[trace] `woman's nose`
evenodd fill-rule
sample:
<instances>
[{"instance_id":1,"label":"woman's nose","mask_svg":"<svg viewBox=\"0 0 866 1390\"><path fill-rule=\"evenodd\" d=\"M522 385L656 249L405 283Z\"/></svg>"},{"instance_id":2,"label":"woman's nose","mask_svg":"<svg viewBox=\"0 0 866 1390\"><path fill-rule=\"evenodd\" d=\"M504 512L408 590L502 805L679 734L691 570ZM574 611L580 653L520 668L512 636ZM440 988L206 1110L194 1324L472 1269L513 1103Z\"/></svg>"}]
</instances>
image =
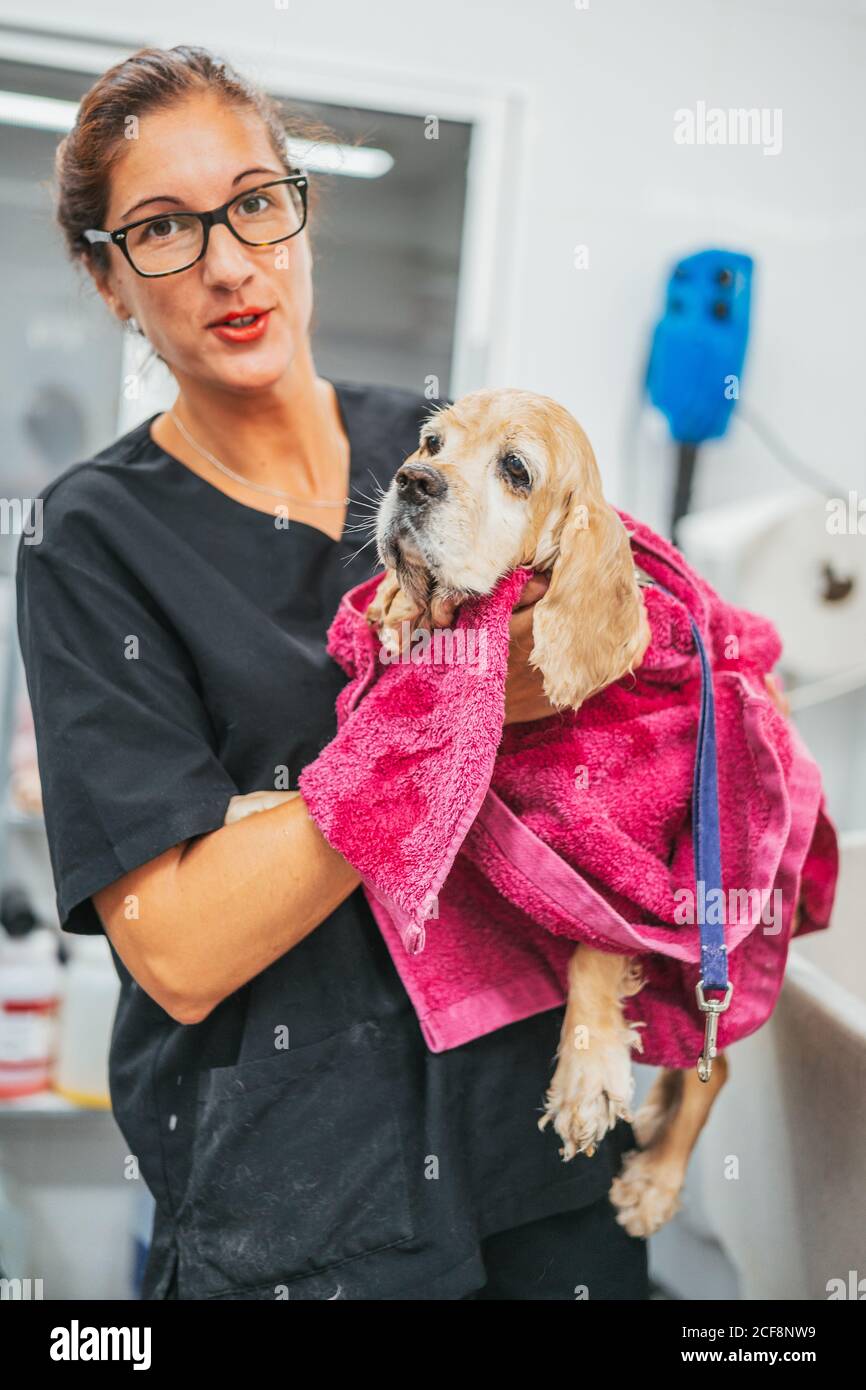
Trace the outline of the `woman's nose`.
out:
<instances>
[{"instance_id":1,"label":"woman's nose","mask_svg":"<svg viewBox=\"0 0 866 1390\"><path fill-rule=\"evenodd\" d=\"M205 282L210 286L236 288L251 274L253 269L245 246L225 226L215 226L210 229L208 244L203 263L203 271Z\"/></svg>"}]
</instances>

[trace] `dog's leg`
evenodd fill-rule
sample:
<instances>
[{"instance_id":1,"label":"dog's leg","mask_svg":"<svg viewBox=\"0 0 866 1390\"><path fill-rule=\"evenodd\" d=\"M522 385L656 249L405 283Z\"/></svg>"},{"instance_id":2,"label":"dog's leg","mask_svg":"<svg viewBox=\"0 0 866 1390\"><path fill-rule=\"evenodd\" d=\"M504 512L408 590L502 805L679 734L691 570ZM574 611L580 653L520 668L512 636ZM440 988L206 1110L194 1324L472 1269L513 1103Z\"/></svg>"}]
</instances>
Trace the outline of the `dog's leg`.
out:
<instances>
[{"instance_id":1,"label":"dog's leg","mask_svg":"<svg viewBox=\"0 0 866 1390\"><path fill-rule=\"evenodd\" d=\"M610 1199L618 1213L616 1220L632 1235L645 1237L654 1233L681 1208L680 1196L691 1154L716 1098L728 1077L729 1069L726 1055L720 1052L714 1060L710 1081L702 1082L695 1071L661 1071L634 1121L635 1136L643 1147L625 1154L622 1170L611 1186Z\"/></svg>"},{"instance_id":2,"label":"dog's leg","mask_svg":"<svg viewBox=\"0 0 866 1390\"><path fill-rule=\"evenodd\" d=\"M638 1110L633 1123L633 1130L640 1149L648 1148L666 1124L678 1106L681 1098L684 1072L678 1069L662 1068L658 1072L643 1103Z\"/></svg>"},{"instance_id":3,"label":"dog's leg","mask_svg":"<svg viewBox=\"0 0 866 1390\"><path fill-rule=\"evenodd\" d=\"M224 820L224 826L234 823L250 815L273 808L299 796L301 792L295 791L262 790L243 795L234 796L230 799Z\"/></svg>"},{"instance_id":4,"label":"dog's leg","mask_svg":"<svg viewBox=\"0 0 866 1390\"><path fill-rule=\"evenodd\" d=\"M717 1097L729 1076L729 1063L725 1053L717 1053L709 1082L701 1081L695 1070L661 1069L632 1123L639 1148L624 1155L622 1171L611 1186L610 1199L618 1211L617 1221L633 1235L648 1236L659 1229L681 1208L680 1196L691 1154ZM801 904L797 903L792 930L793 936L801 926Z\"/></svg>"},{"instance_id":5,"label":"dog's leg","mask_svg":"<svg viewBox=\"0 0 866 1390\"><path fill-rule=\"evenodd\" d=\"M545 1112L538 1124L541 1129L552 1120L555 1131L565 1141L560 1153L566 1161L583 1151L590 1155L619 1118L631 1119L630 1106L634 1088L630 1048L643 1046L636 1026L624 1020L621 999L638 992L644 983L637 960L600 951L580 943L569 962L569 995L557 1054L558 1062L546 1099Z\"/></svg>"}]
</instances>

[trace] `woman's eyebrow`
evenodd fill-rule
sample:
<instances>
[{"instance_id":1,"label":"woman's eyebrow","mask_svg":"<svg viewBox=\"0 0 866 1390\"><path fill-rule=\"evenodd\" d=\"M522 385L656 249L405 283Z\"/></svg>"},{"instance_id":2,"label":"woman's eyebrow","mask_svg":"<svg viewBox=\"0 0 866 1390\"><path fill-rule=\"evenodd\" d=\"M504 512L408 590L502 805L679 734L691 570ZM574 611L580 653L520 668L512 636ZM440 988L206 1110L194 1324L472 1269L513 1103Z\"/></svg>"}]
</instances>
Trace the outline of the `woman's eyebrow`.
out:
<instances>
[{"instance_id":1,"label":"woman's eyebrow","mask_svg":"<svg viewBox=\"0 0 866 1390\"><path fill-rule=\"evenodd\" d=\"M162 202L180 205L185 201L172 195L154 195L141 200L135 204L123 214L121 219L124 223L136 211L153 203ZM279 172L262 166L258 166L246 170L236 175L232 181L232 187L248 176L260 173L269 174L276 178L284 176Z\"/></svg>"},{"instance_id":2,"label":"woman's eyebrow","mask_svg":"<svg viewBox=\"0 0 866 1390\"><path fill-rule=\"evenodd\" d=\"M261 166L257 166L246 170L235 176L232 182L233 186L251 174L263 173L272 175L276 179L281 178L285 176L285 170L277 171Z\"/></svg>"},{"instance_id":3,"label":"woman's eyebrow","mask_svg":"<svg viewBox=\"0 0 866 1390\"><path fill-rule=\"evenodd\" d=\"M128 209L125 213L121 215L121 222L125 222L137 211L153 203L164 202L178 205L183 201L171 195L155 195L141 200Z\"/></svg>"}]
</instances>

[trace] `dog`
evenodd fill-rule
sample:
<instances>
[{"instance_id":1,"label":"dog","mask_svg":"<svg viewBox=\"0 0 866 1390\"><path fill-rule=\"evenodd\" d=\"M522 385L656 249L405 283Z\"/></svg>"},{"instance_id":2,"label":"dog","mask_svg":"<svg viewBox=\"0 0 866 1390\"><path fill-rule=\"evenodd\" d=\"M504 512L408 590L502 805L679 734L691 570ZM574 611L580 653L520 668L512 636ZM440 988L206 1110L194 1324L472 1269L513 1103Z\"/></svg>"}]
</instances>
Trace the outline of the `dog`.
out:
<instances>
[{"instance_id":1,"label":"dog","mask_svg":"<svg viewBox=\"0 0 866 1390\"><path fill-rule=\"evenodd\" d=\"M392 655L399 654L407 629L450 626L461 602L490 593L505 572L523 565L549 575L548 589L533 606L533 648L528 661L542 674L545 694L553 708L573 709L640 665L652 636L624 523L604 497L595 455L581 426L565 408L549 397L517 389L478 390L430 411L421 428L418 448L397 471L381 501L375 523L378 552L386 573L365 616ZM678 1211L690 1154L730 1070L726 1054L717 1053L708 1082L693 1073L662 1068L643 1104L634 1115L631 1048L641 1046L639 1033L624 1017L622 1002L644 987L639 961L578 943L569 962L566 1012L539 1127L554 1124L564 1161L593 1151L620 1117L631 1122L638 1148L627 1153L609 1194L620 1223L632 1236L650 1236ZM279 804L299 793L259 792L231 799L225 823ZM573 1044L578 1026L588 1047Z\"/></svg>"},{"instance_id":2,"label":"dog","mask_svg":"<svg viewBox=\"0 0 866 1390\"><path fill-rule=\"evenodd\" d=\"M376 540L386 575L366 616L393 656L408 627L447 626L467 598L490 593L504 572L523 565L549 575L548 589L533 606L533 647L528 661L542 673L545 695L552 706L572 709L639 666L652 638L626 528L604 496L598 466L588 438L571 413L550 397L515 389L477 390L431 412L421 428L418 450L400 467L378 510ZM641 1046L639 1034L623 1017L622 1000L639 992L644 983L638 961L579 943L570 958L566 1009L552 1077L539 1127L552 1123L563 1144L560 1154L567 1162L581 1152L590 1155L620 1117L631 1122L639 1149L628 1154L609 1194L622 1225L632 1235L649 1236L679 1211L689 1156L729 1071L726 1055L717 1054L708 1084L695 1074L662 1069L638 1114L632 1112L634 1084L630 1049ZM574 1045L577 1027L588 1047Z\"/></svg>"}]
</instances>

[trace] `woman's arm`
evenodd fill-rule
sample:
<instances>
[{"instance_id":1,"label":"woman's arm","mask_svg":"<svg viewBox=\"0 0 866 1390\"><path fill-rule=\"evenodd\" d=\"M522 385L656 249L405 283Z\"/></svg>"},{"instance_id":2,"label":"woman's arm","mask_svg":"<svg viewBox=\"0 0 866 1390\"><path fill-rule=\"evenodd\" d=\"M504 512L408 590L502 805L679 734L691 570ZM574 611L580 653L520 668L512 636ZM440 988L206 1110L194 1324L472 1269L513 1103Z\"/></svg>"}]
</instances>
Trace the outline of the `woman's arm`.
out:
<instances>
[{"instance_id":1,"label":"woman's arm","mask_svg":"<svg viewBox=\"0 0 866 1390\"><path fill-rule=\"evenodd\" d=\"M138 983L171 1016L185 1025L202 1021L216 1005L287 952L330 915L361 882L359 875L326 841L299 797L178 845L93 894L91 899L121 960Z\"/></svg>"},{"instance_id":2,"label":"woman's arm","mask_svg":"<svg viewBox=\"0 0 866 1390\"><path fill-rule=\"evenodd\" d=\"M177 1021L187 1024L201 1022L216 1005L287 952L327 918L361 881L354 868L326 842L299 795L282 805L247 817L174 847L91 896L117 954L141 987ZM511 620L505 723L540 718L554 712L543 693L541 674L527 664L532 645L532 605L547 588L541 577L526 585Z\"/></svg>"}]
</instances>

